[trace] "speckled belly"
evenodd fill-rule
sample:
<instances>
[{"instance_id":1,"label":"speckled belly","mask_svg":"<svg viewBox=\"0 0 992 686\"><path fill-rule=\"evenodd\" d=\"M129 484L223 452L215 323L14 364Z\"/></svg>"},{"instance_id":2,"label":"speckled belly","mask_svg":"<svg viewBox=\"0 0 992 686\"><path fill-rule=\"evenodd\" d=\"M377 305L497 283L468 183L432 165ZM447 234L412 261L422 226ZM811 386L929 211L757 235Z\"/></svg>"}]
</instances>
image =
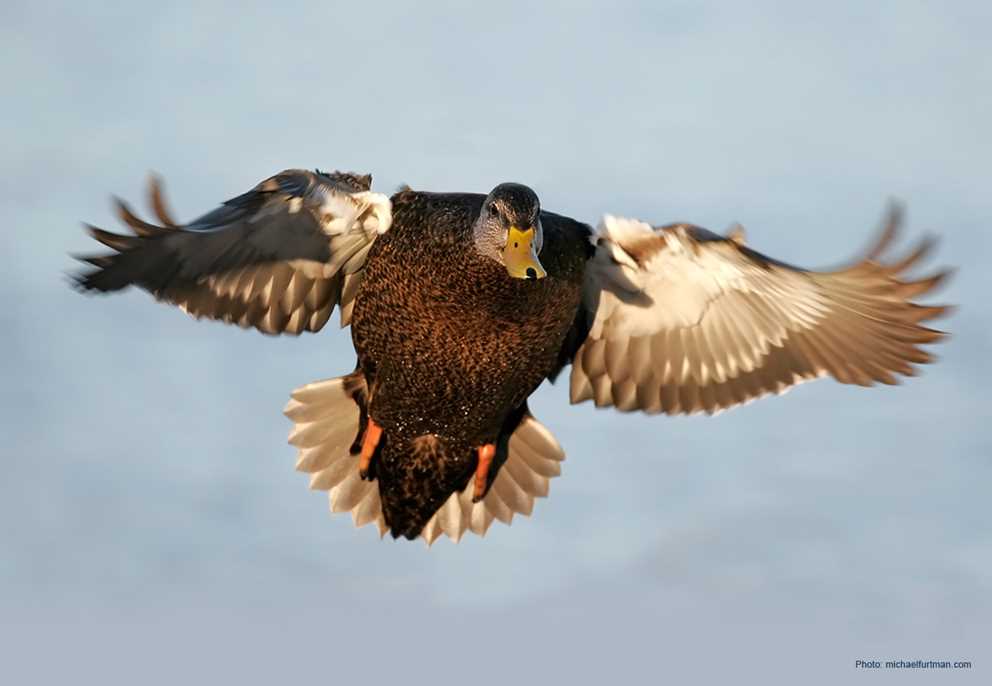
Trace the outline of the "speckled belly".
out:
<instances>
[{"instance_id":1,"label":"speckled belly","mask_svg":"<svg viewBox=\"0 0 992 686\"><path fill-rule=\"evenodd\" d=\"M581 283L574 265L567 266L570 279L557 276L565 271L564 260L552 259L546 265L549 277L535 281L512 279L501 264L478 255L470 246L427 240L413 229L380 238L370 254L354 310L352 332L359 360L370 386L370 415L388 432L412 438L427 433L476 445L494 440L505 418L533 392L554 366L565 336L571 325L581 297Z\"/></svg>"},{"instance_id":2,"label":"speckled belly","mask_svg":"<svg viewBox=\"0 0 992 686\"><path fill-rule=\"evenodd\" d=\"M386 429L413 436L431 433L446 437L466 439L475 444L493 441L506 415L526 399L541 382L553 365L561 342L554 321L538 327L532 322L510 321L483 316L479 309L436 303L417 307L420 317L416 327L402 315L382 338L380 352L376 359L371 406L372 416ZM394 326L405 323L411 327Z\"/></svg>"}]
</instances>

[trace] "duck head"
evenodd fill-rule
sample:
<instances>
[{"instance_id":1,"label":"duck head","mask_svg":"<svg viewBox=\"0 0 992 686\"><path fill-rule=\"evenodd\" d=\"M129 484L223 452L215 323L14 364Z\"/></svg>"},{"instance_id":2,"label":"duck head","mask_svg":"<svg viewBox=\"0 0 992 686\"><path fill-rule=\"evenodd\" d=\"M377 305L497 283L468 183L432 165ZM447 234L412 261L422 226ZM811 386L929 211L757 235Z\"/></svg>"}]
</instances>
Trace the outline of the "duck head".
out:
<instances>
[{"instance_id":1,"label":"duck head","mask_svg":"<svg viewBox=\"0 0 992 686\"><path fill-rule=\"evenodd\" d=\"M514 183L504 183L497 186L488 194L474 226L474 242L478 252L502 264L511 278L536 280L546 277L546 272L538 258L543 245L543 231L540 220L540 204L536 193L526 186Z\"/></svg>"}]
</instances>

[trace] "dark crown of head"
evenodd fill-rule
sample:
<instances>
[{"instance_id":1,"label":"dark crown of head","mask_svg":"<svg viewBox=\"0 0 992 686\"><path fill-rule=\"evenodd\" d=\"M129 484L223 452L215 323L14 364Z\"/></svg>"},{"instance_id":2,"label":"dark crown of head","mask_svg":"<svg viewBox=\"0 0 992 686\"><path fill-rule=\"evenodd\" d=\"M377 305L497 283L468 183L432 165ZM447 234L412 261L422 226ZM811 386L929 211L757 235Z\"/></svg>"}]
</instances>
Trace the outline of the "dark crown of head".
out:
<instances>
[{"instance_id":1,"label":"dark crown of head","mask_svg":"<svg viewBox=\"0 0 992 686\"><path fill-rule=\"evenodd\" d=\"M493 189L492 194L493 199L498 199L502 205L512 217L529 220L539 205L539 200L535 192L527 186L516 183L503 183Z\"/></svg>"}]
</instances>

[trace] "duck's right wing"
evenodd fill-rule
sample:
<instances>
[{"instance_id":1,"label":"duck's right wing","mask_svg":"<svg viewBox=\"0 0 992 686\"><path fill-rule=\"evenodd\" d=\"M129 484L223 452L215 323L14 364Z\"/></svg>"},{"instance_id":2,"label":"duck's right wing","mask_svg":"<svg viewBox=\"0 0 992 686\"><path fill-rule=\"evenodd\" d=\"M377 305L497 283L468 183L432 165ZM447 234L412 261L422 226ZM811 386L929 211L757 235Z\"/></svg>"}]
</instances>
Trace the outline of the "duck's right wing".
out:
<instances>
[{"instance_id":1,"label":"duck's right wing","mask_svg":"<svg viewBox=\"0 0 992 686\"><path fill-rule=\"evenodd\" d=\"M288 169L259 183L251 190L222 204L219 208L187 224L178 225L167 210L156 179L151 182L151 203L161 225L148 224L134 215L124 202L117 201L119 215L135 235L118 235L90 226L89 233L115 253L79 258L97 268L75 276L77 285L85 291L111 292L135 285L199 318L204 317L255 328L267 334L313 332L323 328L336 304L340 304L342 326L348 325L366 256L375 238L391 226L392 210L388 196L371 192L371 176Z\"/></svg>"}]
</instances>

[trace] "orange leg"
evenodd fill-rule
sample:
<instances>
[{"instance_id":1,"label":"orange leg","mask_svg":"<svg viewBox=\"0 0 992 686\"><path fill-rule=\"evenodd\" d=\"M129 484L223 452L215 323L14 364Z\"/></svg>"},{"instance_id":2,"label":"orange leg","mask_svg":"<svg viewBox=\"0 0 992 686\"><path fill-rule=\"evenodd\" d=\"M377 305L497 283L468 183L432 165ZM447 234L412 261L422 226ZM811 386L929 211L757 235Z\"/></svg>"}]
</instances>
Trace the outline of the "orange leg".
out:
<instances>
[{"instance_id":1,"label":"orange leg","mask_svg":"<svg viewBox=\"0 0 992 686\"><path fill-rule=\"evenodd\" d=\"M478 455L478 461L474 479L474 485L473 502L477 502L481 500L485 492L488 478L489 471L491 464L496 452L496 446L493 444L485 444L477 449Z\"/></svg>"},{"instance_id":2,"label":"orange leg","mask_svg":"<svg viewBox=\"0 0 992 686\"><path fill-rule=\"evenodd\" d=\"M370 417L369 417L361 448L359 465L360 475L362 479L367 478L371 461L381 438L382 432L382 428Z\"/></svg>"}]
</instances>

